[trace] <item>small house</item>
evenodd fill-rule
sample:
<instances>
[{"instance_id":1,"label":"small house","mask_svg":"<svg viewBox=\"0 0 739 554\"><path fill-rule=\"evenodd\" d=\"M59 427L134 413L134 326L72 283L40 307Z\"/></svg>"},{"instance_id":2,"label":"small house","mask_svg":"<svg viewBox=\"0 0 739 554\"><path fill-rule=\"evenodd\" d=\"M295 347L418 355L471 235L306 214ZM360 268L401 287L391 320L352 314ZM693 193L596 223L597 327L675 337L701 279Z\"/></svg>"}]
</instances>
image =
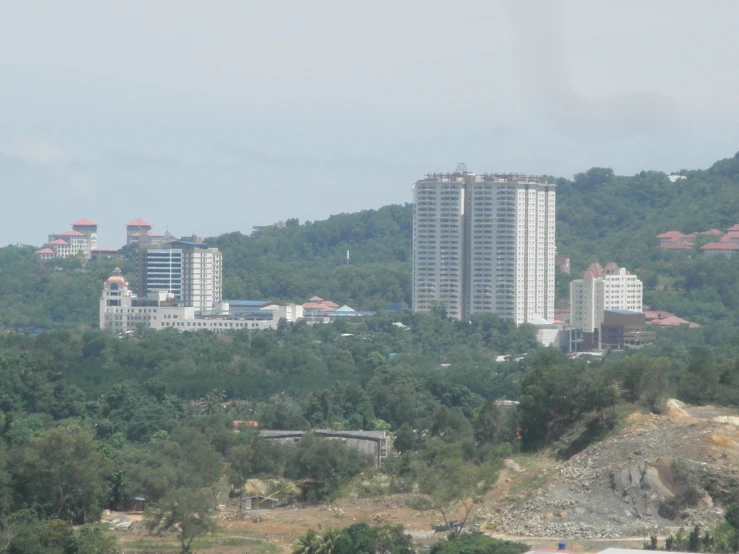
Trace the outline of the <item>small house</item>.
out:
<instances>
[{"instance_id":1,"label":"small house","mask_svg":"<svg viewBox=\"0 0 739 554\"><path fill-rule=\"evenodd\" d=\"M276 498L260 496L248 496L246 497L241 497L240 501L241 509L244 510L273 509L278 507L280 503L280 500Z\"/></svg>"},{"instance_id":2,"label":"small house","mask_svg":"<svg viewBox=\"0 0 739 554\"><path fill-rule=\"evenodd\" d=\"M146 508L147 504L147 500L142 497L136 497L132 498L126 499L123 502L123 510L127 512L144 512Z\"/></svg>"}]
</instances>

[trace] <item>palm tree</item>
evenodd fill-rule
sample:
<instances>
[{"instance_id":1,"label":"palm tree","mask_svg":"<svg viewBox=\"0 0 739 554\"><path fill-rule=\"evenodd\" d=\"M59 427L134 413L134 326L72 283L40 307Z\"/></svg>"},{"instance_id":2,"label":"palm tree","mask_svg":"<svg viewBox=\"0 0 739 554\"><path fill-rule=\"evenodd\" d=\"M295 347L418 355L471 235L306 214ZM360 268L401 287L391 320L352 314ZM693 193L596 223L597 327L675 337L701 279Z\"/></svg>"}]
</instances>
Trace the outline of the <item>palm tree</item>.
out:
<instances>
[{"instance_id":1,"label":"palm tree","mask_svg":"<svg viewBox=\"0 0 739 554\"><path fill-rule=\"evenodd\" d=\"M323 534L321 538L322 540L321 549L319 554L333 554L337 539L338 539L341 534L340 531L332 528L328 528Z\"/></svg>"},{"instance_id":2,"label":"palm tree","mask_svg":"<svg viewBox=\"0 0 739 554\"><path fill-rule=\"evenodd\" d=\"M299 538L296 542L293 550L293 554L322 554L323 540L314 530L310 529Z\"/></svg>"}]
</instances>

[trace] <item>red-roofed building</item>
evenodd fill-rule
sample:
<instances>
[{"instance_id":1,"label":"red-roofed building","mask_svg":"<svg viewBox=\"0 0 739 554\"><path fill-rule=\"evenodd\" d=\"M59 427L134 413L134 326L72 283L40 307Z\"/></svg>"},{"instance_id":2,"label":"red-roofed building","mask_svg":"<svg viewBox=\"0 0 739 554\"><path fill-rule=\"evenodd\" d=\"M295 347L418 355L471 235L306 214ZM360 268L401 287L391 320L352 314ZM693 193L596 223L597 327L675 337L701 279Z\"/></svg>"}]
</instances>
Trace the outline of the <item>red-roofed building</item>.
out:
<instances>
[{"instance_id":1,"label":"red-roofed building","mask_svg":"<svg viewBox=\"0 0 739 554\"><path fill-rule=\"evenodd\" d=\"M140 218L138 218L126 224L127 236L127 245L131 245L132 243L137 241L139 236L147 235L151 232L153 225Z\"/></svg>"},{"instance_id":2,"label":"red-roofed building","mask_svg":"<svg viewBox=\"0 0 739 554\"><path fill-rule=\"evenodd\" d=\"M96 227L99 225L95 222L94 222L87 218L84 218L74 222L71 224L74 229L75 226Z\"/></svg>"},{"instance_id":3,"label":"red-roofed building","mask_svg":"<svg viewBox=\"0 0 739 554\"><path fill-rule=\"evenodd\" d=\"M674 315L672 315L667 317L651 321L652 324L661 326L662 327L669 327L679 325L686 325L690 322Z\"/></svg>"},{"instance_id":4,"label":"red-roofed building","mask_svg":"<svg viewBox=\"0 0 739 554\"><path fill-rule=\"evenodd\" d=\"M713 242L703 245L700 249L706 256L723 256L727 258L730 258L739 251L739 243L735 242Z\"/></svg>"},{"instance_id":5,"label":"red-roofed building","mask_svg":"<svg viewBox=\"0 0 739 554\"><path fill-rule=\"evenodd\" d=\"M648 323L663 328L686 325L690 328L700 328L699 324L691 322L679 317L672 313L665 311L648 310L643 313L647 322Z\"/></svg>"},{"instance_id":6,"label":"red-roofed building","mask_svg":"<svg viewBox=\"0 0 739 554\"><path fill-rule=\"evenodd\" d=\"M680 232L676 231L669 231L657 236L660 243L660 245L672 242L676 242L688 238L688 236Z\"/></svg>"},{"instance_id":7,"label":"red-roofed building","mask_svg":"<svg viewBox=\"0 0 739 554\"><path fill-rule=\"evenodd\" d=\"M48 247L45 247L34 252L34 256L39 260L45 260L57 257L55 251Z\"/></svg>"},{"instance_id":8,"label":"red-roofed building","mask_svg":"<svg viewBox=\"0 0 739 554\"><path fill-rule=\"evenodd\" d=\"M37 259L48 259L49 257L78 257L84 261L91 259L91 250L97 246L97 224L89 219L83 218L72 223L72 229L59 233L52 233L48 235L48 241L41 250L37 251L34 255ZM45 249L51 249L54 254L51 256Z\"/></svg>"},{"instance_id":9,"label":"red-roofed building","mask_svg":"<svg viewBox=\"0 0 739 554\"><path fill-rule=\"evenodd\" d=\"M604 270L602 266L598 262L594 262L587 268L583 275L583 278L595 278L600 276L604 274Z\"/></svg>"},{"instance_id":10,"label":"red-roofed building","mask_svg":"<svg viewBox=\"0 0 739 554\"><path fill-rule=\"evenodd\" d=\"M657 247L664 250L672 251L679 250L693 250L695 247L695 243L688 241L683 242L672 242L662 243Z\"/></svg>"},{"instance_id":11,"label":"red-roofed building","mask_svg":"<svg viewBox=\"0 0 739 554\"><path fill-rule=\"evenodd\" d=\"M54 257L58 257L63 258L75 256L84 256L85 252L85 247L87 244L87 239L83 236L70 236L63 238L59 235L50 235L50 241L46 244L44 246L54 251Z\"/></svg>"},{"instance_id":12,"label":"red-roofed building","mask_svg":"<svg viewBox=\"0 0 739 554\"><path fill-rule=\"evenodd\" d=\"M665 311L651 310L644 311L645 317L648 323L653 321L653 320L666 318L669 317L673 317L674 315L673 313Z\"/></svg>"},{"instance_id":13,"label":"red-roofed building","mask_svg":"<svg viewBox=\"0 0 739 554\"><path fill-rule=\"evenodd\" d=\"M728 229L728 233L724 234L721 230L714 228L707 231L703 231L686 234L676 231L669 231L657 236L659 243L658 248L670 251L684 251L696 249L696 238L701 237L718 238L720 242L735 242L739 245L739 223Z\"/></svg>"},{"instance_id":14,"label":"red-roofed building","mask_svg":"<svg viewBox=\"0 0 739 554\"><path fill-rule=\"evenodd\" d=\"M80 232L87 238L88 244L87 246L88 252L97 247L97 242L98 224L91 220L86 218L84 218L72 223L72 227L73 231Z\"/></svg>"},{"instance_id":15,"label":"red-roofed building","mask_svg":"<svg viewBox=\"0 0 739 554\"><path fill-rule=\"evenodd\" d=\"M311 298L303 306L304 311L311 311L332 312L336 311L339 307L339 305L329 300L325 300L319 297L315 296Z\"/></svg>"},{"instance_id":16,"label":"red-roofed building","mask_svg":"<svg viewBox=\"0 0 739 554\"><path fill-rule=\"evenodd\" d=\"M724 235L720 237L718 242L723 243L739 243L739 231L729 231Z\"/></svg>"}]
</instances>

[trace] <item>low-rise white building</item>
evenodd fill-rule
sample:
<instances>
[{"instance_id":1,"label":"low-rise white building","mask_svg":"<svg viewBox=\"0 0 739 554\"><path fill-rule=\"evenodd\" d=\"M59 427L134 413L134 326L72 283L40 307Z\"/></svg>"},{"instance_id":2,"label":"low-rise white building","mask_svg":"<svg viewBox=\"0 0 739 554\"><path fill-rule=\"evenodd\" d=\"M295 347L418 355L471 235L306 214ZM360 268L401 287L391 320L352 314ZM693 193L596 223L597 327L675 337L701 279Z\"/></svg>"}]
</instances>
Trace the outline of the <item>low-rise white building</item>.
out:
<instances>
[{"instance_id":1,"label":"low-rise white building","mask_svg":"<svg viewBox=\"0 0 739 554\"><path fill-rule=\"evenodd\" d=\"M114 274L106 280L101 295L99 325L100 329L116 332L129 332L142 327L157 329L174 328L180 331L190 331L205 330L216 332L235 330L245 330L276 329L280 321L294 322L303 317L302 307L291 303L265 302L248 310L238 309L231 310L228 302L219 302L210 311L197 311L195 307L184 305L183 301L175 299L173 294L167 291L152 291L145 297L136 297L119 269L117 267Z\"/></svg>"}]
</instances>

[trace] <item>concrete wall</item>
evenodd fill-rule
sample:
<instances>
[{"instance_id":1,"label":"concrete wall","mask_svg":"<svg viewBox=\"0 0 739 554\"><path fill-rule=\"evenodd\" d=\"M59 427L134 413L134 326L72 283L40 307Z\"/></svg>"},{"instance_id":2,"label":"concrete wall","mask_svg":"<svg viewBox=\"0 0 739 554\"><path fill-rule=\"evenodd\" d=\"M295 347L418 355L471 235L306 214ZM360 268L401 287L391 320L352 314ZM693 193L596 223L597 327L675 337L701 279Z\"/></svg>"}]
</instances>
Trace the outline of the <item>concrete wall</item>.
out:
<instances>
[{"instance_id":1,"label":"concrete wall","mask_svg":"<svg viewBox=\"0 0 739 554\"><path fill-rule=\"evenodd\" d=\"M314 430L314 434L319 437L331 440L340 440L347 446L370 456L376 467L380 467L391 449L390 439L384 431L348 431ZM298 443L306 431L260 431L259 436L265 439L278 441L279 443L293 445Z\"/></svg>"}]
</instances>

